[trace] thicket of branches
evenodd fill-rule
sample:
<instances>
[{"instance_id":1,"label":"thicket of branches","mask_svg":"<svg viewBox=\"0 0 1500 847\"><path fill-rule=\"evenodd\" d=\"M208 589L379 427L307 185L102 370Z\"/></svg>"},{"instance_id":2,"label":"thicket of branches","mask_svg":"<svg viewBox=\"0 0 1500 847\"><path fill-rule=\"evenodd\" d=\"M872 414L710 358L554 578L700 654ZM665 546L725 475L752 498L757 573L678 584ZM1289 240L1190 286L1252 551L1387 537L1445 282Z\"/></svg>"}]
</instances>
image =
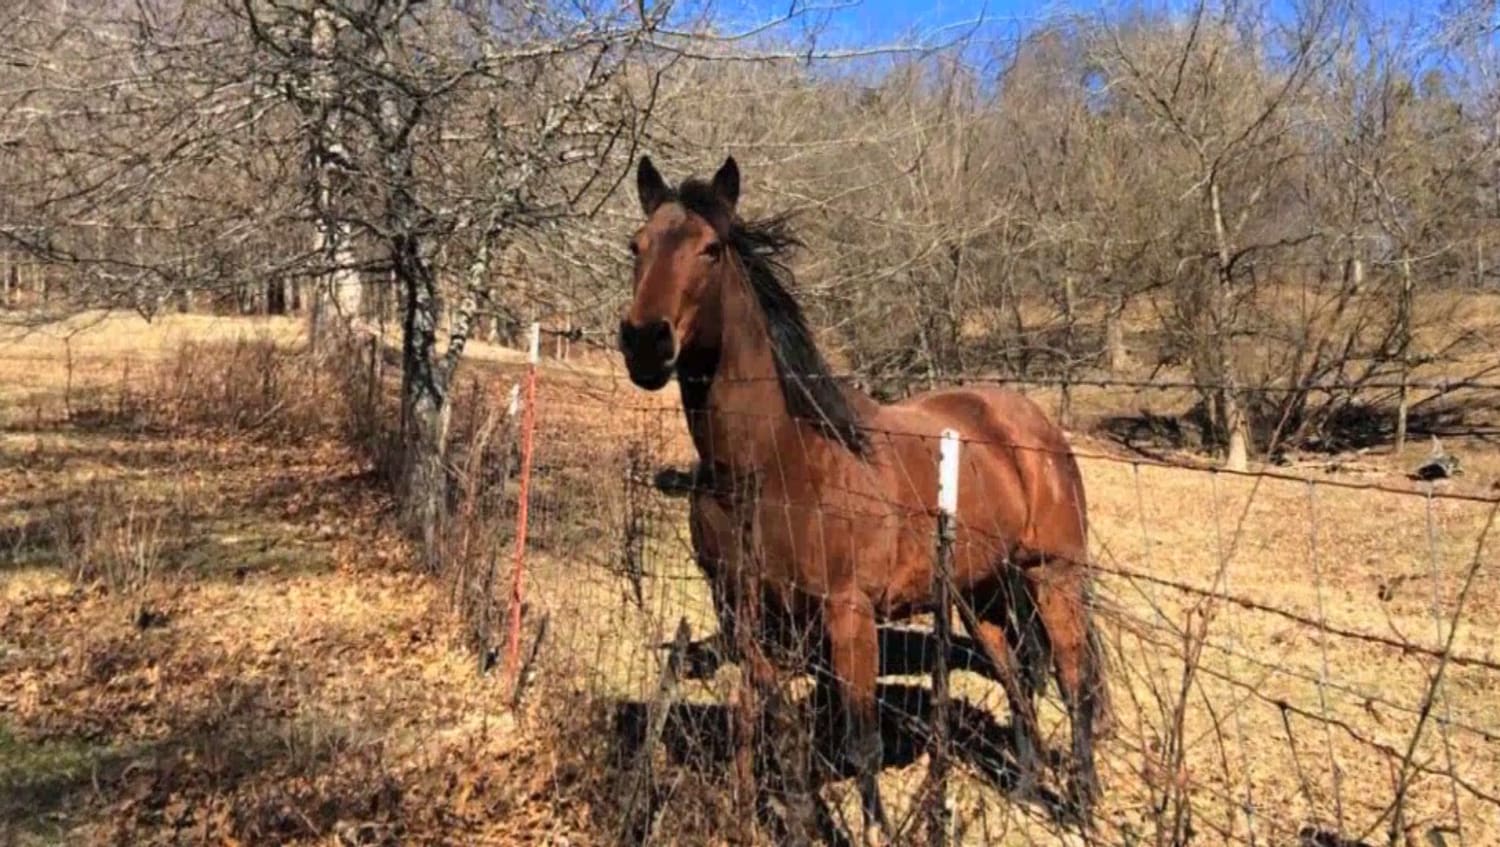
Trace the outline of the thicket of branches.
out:
<instances>
[{"instance_id":1,"label":"thicket of branches","mask_svg":"<svg viewBox=\"0 0 1500 847\"><path fill-rule=\"evenodd\" d=\"M795 210L809 249L798 265L803 294L833 348L876 389L974 374L1061 378L1174 375L1200 384L1204 427L1232 465L1279 442L1319 438L1375 385L1388 386L1403 438L1408 381L1425 373L1478 375L1494 361L1495 294L1500 126L1495 3L1472 5L1416 23L1392 21L1338 0L1318 0L1273 14L1271 4L1203 3L1181 15L1129 11L1048 21L1002 43L986 34L924 50L816 51L774 26L734 31L712 14L653 3L416 2L412 0L20 1L0 24L0 291L14 321L39 321L89 307L310 313L316 340L332 320L390 321L402 327L402 481L413 526L429 538L441 510L440 471L453 374L471 335L512 342L524 321L561 315L608 338L625 294L625 234L638 222L634 198L616 188L639 152L650 152L673 177L707 170L730 151L741 161L750 211Z\"/></svg>"},{"instance_id":2,"label":"thicket of branches","mask_svg":"<svg viewBox=\"0 0 1500 847\"><path fill-rule=\"evenodd\" d=\"M696 69L690 87L714 107L675 97L655 125L672 128L688 162L701 165L703 147L733 146L751 183L745 195L761 207L797 208L812 245L801 266L803 281L858 372L895 386L965 374L995 374L1075 380L1105 375L1190 381L1203 386L1200 410L1210 440L1239 465L1248 451L1329 437L1357 406L1380 398L1404 409L1413 374L1475 377L1495 367L1494 300L1471 295L1497 291L1493 257L1500 212L1497 176L1495 11L1493 5L1408 25L1380 20L1338 3L1314 3L1278 18L1251 4L1201 5L1180 19L1133 13L1058 21L1035 29L984 68L945 54L828 80L791 65Z\"/></svg>"}]
</instances>

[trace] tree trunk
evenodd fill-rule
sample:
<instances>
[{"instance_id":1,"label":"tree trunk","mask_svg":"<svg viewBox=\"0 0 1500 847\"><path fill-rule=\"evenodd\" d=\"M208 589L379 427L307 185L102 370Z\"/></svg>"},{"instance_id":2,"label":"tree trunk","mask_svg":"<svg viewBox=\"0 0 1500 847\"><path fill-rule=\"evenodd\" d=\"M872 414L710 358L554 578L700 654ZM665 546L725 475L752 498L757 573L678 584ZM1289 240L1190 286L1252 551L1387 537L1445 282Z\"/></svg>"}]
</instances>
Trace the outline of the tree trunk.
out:
<instances>
[{"instance_id":1,"label":"tree trunk","mask_svg":"<svg viewBox=\"0 0 1500 847\"><path fill-rule=\"evenodd\" d=\"M1215 278L1211 283L1212 356L1216 359L1214 370L1218 383L1216 387L1223 441L1226 445L1225 469L1242 472L1247 469L1250 443L1249 422L1239 394L1239 383L1233 345L1233 309L1235 293L1231 263L1232 246L1223 211L1220 189L1217 180L1210 178L1208 185L1211 216L1217 251L1217 265Z\"/></svg>"},{"instance_id":2,"label":"tree trunk","mask_svg":"<svg viewBox=\"0 0 1500 847\"><path fill-rule=\"evenodd\" d=\"M1076 322L1076 296L1074 279L1071 273L1065 273L1063 279L1063 305L1065 325L1064 329L1063 376L1059 400L1058 417L1058 424L1065 428L1069 425L1071 410L1071 383L1076 344L1075 330ZM1066 256L1063 264L1067 266Z\"/></svg>"},{"instance_id":3,"label":"tree trunk","mask_svg":"<svg viewBox=\"0 0 1500 847\"><path fill-rule=\"evenodd\" d=\"M473 285L466 285L460 305L448 323L449 343L440 357L437 348L437 334L445 309L444 298L433 269L424 257L418 231L419 208L413 194L416 178L410 128L419 113L402 100L400 91L386 91L380 101L379 128L382 138L386 184L385 217L393 278L403 297L400 490L401 513L408 531L421 541L425 566L435 572L439 567L441 533L446 516L448 478L445 469L446 441L449 427L451 380L469 335L477 297ZM490 222L469 279L487 278L495 223Z\"/></svg>"},{"instance_id":4,"label":"tree trunk","mask_svg":"<svg viewBox=\"0 0 1500 847\"><path fill-rule=\"evenodd\" d=\"M482 319L478 324L477 337L482 341L492 344L498 343L499 335L499 320L495 315L491 314Z\"/></svg>"},{"instance_id":5,"label":"tree trunk","mask_svg":"<svg viewBox=\"0 0 1500 847\"><path fill-rule=\"evenodd\" d=\"M1120 375L1127 367L1127 354L1124 338L1124 314L1126 307L1126 299L1124 295L1116 295L1107 309L1105 320L1105 336L1107 367L1111 375Z\"/></svg>"},{"instance_id":6,"label":"tree trunk","mask_svg":"<svg viewBox=\"0 0 1500 847\"><path fill-rule=\"evenodd\" d=\"M1411 317L1413 285L1410 250L1404 246L1401 261L1401 289L1397 304L1397 330L1399 382L1397 415L1394 450L1398 455L1404 448L1407 436L1409 409L1410 346L1412 341L1411 326Z\"/></svg>"},{"instance_id":7,"label":"tree trunk","mask_svg":"<svg viewBox=\"0 0 1500 847\"><path fill-rule=\"evenodd\" d=\"M414 239L409 236L396 238L397 272L404 295L402 378L400 485L403 519L409 531L421 541L425 565L434 572L438 565L439 532L444 518L446 477L443 467L449 416L446 378L436 354L436 333L441 304L433 279L422 264Z\"/></svg>"},{"instance_id":8,"label":"tree trunk","mask_svg":"<svg viewBox=\"0 0 1500 847\"><path fill-rule=\"evenodd\" d=\"M142 275L139 269L136 273L137 281L133 284L131 294L134 307L140 312L146 315L148 320L153 317L155 312L151 302L153 292L149 291L141 281ZM136 268L145 268L144 225L136 227L132 234L132 258Z\"/></svg>"},{"instance_id":9,"label":"tree trunk","mask_svg":"<svg viewBox=\"0 0 1500 847\"><path fill-rule=\"evenodd\" d=\"M274 279L267 283L265 295L266 299L266 314L271 315L283 315L287 313L287 299L286 284L284 280Z\"/></svg>"},{"instance_id":10,"label":"tree trunk","mask_svg":"<svg viewBox=\"0 0 1500 847\"><path fill-rule=\"evenodd\" d=\"M448 477L445 471L446 444L451 414L450 390L453 374L468 340L477 306L478 282L488 276L494 236L492 231L486 233L469 271L463 294L448 323L449 343L442 356L438 355L436 339L445 304L432 268L422 258L416 236L408 234L394 239L395 271L404 293L402 401L403 467L401 471L403 511L408 528L421 540L426 566L434 572L439 568L440 534L446 518ZM415 206L404 187L412 178L409 153L397 152L392 158L400 162L392 200L392 220L412 222Z\"/></svg>"},{"instance_id":11,"label":"tree trunk","mask_svg":"<svg viewBox=\"0 0 1500 847\"><path fill-rule=\"evenodd\" d=\"M323 265L323 272L313 286L309 316L309 344L315 351L332 318L347 324L359 316L360 282L358 273L353 269L352 234L348 225L340 219L337 200L340 162L344 159L341 141L341 118L335 103L335 80L332 70L336 25L332 10L320 7L314 10L309 40L313 59L312 85L319 103L320 121L315 130L313 153L317 180L314 190L318 227L315 237L315 249Z\"/></svg>"}]
</instances>

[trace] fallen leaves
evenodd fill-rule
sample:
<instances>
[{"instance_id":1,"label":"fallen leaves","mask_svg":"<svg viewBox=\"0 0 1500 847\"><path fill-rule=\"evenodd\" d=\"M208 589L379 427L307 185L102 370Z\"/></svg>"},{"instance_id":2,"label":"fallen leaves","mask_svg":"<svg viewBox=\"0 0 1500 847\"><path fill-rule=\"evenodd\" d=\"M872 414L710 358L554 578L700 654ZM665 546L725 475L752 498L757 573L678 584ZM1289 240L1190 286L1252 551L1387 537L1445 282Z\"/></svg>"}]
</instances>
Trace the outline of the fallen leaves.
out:
<instances>
[{"instance_id":1,"label":"fallen leaves","mask_svg":"<svg viewBox=\"0 0 1500 847\"><path fill-rule=\"evenodd\" d=\"M200 568L157 581L135 596L49 583L8 585L0 619L0 723L29 745L72 739L101 751L91 771L62 786L66 803L51 812L79 843L124 844L586 844L587 805L570 806L557 796L556 737L522 727L502 706L492 680L477 676L457 616L445 611L438 584L407 568L408 548L386 518L389 509L346 450L315 444L288 456L261 443L194 436L148 450L194 484L196 513L183 547L209 551ZM65 442L47 446L55 461L30 467L34 480L0 493L0 502L35 496L63 474L73 485L87 476ZM115 479L138 443L105 450L93 472ZM295 549L296 567L254 555ZM132 485L152 480L152 471L139 468Z\"/></svg>"}]
</instances>

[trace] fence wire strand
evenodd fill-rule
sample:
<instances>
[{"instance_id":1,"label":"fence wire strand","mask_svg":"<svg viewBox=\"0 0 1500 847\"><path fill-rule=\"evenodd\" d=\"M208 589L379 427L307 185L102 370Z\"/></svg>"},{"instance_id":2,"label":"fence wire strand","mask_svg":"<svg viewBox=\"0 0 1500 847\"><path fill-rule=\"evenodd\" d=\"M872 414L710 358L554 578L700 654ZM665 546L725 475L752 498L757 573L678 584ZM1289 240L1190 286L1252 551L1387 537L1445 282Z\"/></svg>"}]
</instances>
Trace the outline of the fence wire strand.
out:
<instances>
[{"instance_id":1,"label":"fence wire strand","mask_svg":"<svg viewBox=\"0 0 1500 847\"><path fill-rule=\"evenodd\" d=\"M1500 497L1374 480L1327 479L1267 468L1238 473L1075 446L1088 490L1090 560L1115 712L1114 734L1098 746L1105 794L1092 836L1104 843L1167 843L1184 835L1237 844L1354 843L1383 828L1402 838L1447 832L1450 844L1500 841L1500 753L1500 719L1484 693L1500 686L1500 659L1493 654L1500 597L1485 545ZM697 560L701 543L689 525L694 455L677 405L586 374L543 369L538 388L524 618L540 646L533 701L543 720L568 721L596 713L611 743L621 838L628 842L693 841L744 823L765 843L803 843L859 834L859 794L844 750L841 712L804 669L778 665L772 699L763 702L752 821L741 820L735 803L733 705L748 694L715 588ZM937 643L930 613L882 627L881 729L886 755L878 777L899 840L910 842L1063 844L1079 836L1065 817L1007 794L1014 772L1007 699L965 627L955 627L950 645ZM940 734L951 753L946 790L924 786L931 732L930 668L940 648L949 667L951 717ZM1069 725L1057 693L1048 692L1038 712L1047 748L1066 758ZM846 518L813 501L781 504L788 520L808 520L832 534ZM939 836L925 821L935 802L951 817ZM513 503L491 516L501 524L516 517ZM1402 585L1426 578L1427 592L1402 591ZM783 623L796 617L787 609L768 608ZM810 623L791 640L817 639Z\"/></svg>"}]
</instances>

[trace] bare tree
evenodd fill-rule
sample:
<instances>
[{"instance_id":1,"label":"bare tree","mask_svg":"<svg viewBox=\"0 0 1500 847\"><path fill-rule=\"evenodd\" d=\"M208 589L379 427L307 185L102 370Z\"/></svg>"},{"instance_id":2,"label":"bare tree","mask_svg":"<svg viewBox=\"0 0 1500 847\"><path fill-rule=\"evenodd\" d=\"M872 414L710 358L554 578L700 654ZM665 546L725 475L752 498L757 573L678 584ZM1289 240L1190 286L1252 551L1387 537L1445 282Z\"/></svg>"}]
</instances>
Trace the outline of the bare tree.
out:
<instances>
[{"instance_id":1,"label":"bare tree","mask_svg":"<svg viewBox=\"0 0 1500 847\"><path fill-rule=\"evenodd\" d=\"M668 28L669 5L494 3L487 10L383 0L249 0L76 3L24 0L4 22L0 54L0 279L7 320L35 322L90 308L294 311L306 300L315 339L361 313L402 322L404 482L412 525L425 537L441 518L435 488L451 382L468 340L551 314L608 333L621 295L623 235L636 223L632 204L612 190L641 142L671 168L691 172L731 151L749 166L748 202L795 212L809 248L797 265L803 296L837 358L889 391L975 373L1075 379L1182 368L1203 387L1198 405L1231 466L1289 440L1322 438L1346 412L1370 402L1418 411L1431 397L1399 389L1388 397L1360 386L1415 379L1487 343L1477 323L1434 343L1460 285L1492 284L1497 200L1495 47L1484 11L1453 10L1412 34L1332 0L1300 6L1289 20L1257 5L1200 3L1175 16L1131 12L1051 21L993 46L990 64L973 65L973 44L918 51L814 48L773 31L808 8L800 5L752 32L725 32L712 12Z\"/></svg>"},{"instance_id":2,"label":"bare tree","mask_svg":"<svg viewBox=\"0 0 1500 847\"><path fill-rule=\"evenodd\" d=\"M333 285L320 288L347 313L355 312L354 286L344 279L356 254L384 263L399 294L402 335L400 490L409 524L433 556L445 497L443 464L452 382L489 282L492 260L518 234L552 225L587 208L644 117L625 92L623 70L641 57L668 6L645 14L634 8L604 7L581 10L563 4L493 9L439 8L396 2L242 0L235 5L262 56L261 72L273 80L293 80L278 90L303 117L313 151L309 188L318 223L317 251ZM435 257L463 270L448 276Z\"/></svg>"},{"instance_id":3,"label":"bare tree","mask_svg":"<svg viewBox=\"0 0 1500 847\"><path fill-rule=\"evenodd\" d=\"M1264 60L1264 44L1259 38L1267 10L1234 4L1218 7L1199 1L1181 24L1136 32L1110 25L1110 38L1099 58L1121 90L1136 102L1163 137L1178 144L1176 160L1186 167L1182 197L1196 197L1206 240L1200 253L1184 255L1184 266L1202 268L1202 275L1189 286L1180 316L1192 339L1192 356L1197 379L1209 388L1205 397L1226 452L1226 467L1245 469L1250 449L1250 423L1242 393L1243 382L1236 341L1241 332L1240 311L1247 294L1250 264L1263 250L1308 237L1304 231L1263 232L1260 238L1249 238L1250 226L1277 191L1285 166L1299 156L1292 107L1335 54L1340 10L1333 1L1301 9L1282 46L1288 57L1275 68Z\"/></svg>"}]
</instances>

